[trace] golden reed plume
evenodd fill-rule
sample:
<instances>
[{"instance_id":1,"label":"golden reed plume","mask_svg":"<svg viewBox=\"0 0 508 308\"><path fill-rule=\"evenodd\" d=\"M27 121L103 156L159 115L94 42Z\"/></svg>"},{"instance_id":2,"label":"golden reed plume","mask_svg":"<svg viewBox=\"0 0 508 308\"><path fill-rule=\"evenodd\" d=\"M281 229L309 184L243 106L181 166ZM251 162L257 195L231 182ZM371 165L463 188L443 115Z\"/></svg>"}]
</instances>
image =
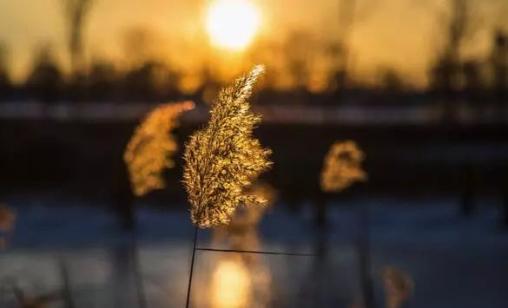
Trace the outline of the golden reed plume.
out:
<instances>
[{"instance_id":1,"label":"golden reed plume","mask_svg":"<svg viewBox=\"0 0 508 308\"><path fill-rule=\"evenodd\" d=\"M250 205L263 204L263 200L247 193L246 190L253 180L257 178L261 172L267 169L272 164L268 160L271 151L262 147L259 141L252 137L252 132L256 124L260 122L261 118L250 111L250 105L247 101L258 78L264 71L263 66L256 66L250 73L236 80L234 84L221 90L210 111L211 117L204 129L198 131L191 136L186 146L184 154L185 163L183 179L191 206L191 218L193 223L201 228L206 228L229 223L237 205Z\"/></svg>"},{"instance_id":2,"label":"golden reed plume","mask_svg":"<svg viewBox=\"0 0 508 308\"><path fill-rule=\"evenodd\" d=\"M361 166L365 155L353 141L347 141L343 142L335 142L330 149L325 158L323 169L321 175L321 187L324 192L338 192L347 188L356 182L361 181L366 181L367 175Z\"/></svg>"},{"instance_id":3,"label":"golden reed plume","mask_svg":"<svg viewBox=\"0 0 508 308\"><path fill-rule=\"evenodd\" d=\"M136 129L126 148L124 155L124 160L128 168L131 185L133 191L136 196L141 196L155 189L160 189L165 187L165 182L162 176L163 168L170 168L174 166L174 162L171 158L178 148L177 142L171 132L178 124L178 117L184 112L194 108L194 103L190 101L162 104L149 113Z\"/></svg>"},{"instance_id":4,"label":"golden reed plume","mask_svg":"<svg viewBox=\"0 0 508 308\"><path fill-rule=\"evenodd\" d=\"M411 275L395 267L389 266L385 266L382 270L381 274L383 281L384 288L386 297L386 303L385 307L390 308L398 308L403 307L406 302L410 299L413 293L414 287L414 282Z\"/></svg>"}]
</instances>

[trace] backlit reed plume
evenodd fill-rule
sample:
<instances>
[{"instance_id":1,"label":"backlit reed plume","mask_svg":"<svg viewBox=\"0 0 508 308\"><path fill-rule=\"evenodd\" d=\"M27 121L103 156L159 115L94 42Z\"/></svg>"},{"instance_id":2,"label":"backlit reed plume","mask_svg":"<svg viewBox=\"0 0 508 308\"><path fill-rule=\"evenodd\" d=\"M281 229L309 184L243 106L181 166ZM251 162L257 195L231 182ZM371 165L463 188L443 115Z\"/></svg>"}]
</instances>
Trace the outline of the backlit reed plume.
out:
<instances>
[{"instance_id":1,"label":"backlit reed plume","mask_svg":"<svg viewBox=\"0 0 508 308\"><path fill-rule=\"evenodd\" d=\"M221 90L210 111L211 117L204 129L198 131L191 136L186 146L184 154L185 163L184 174L184 184L186 188L191 206L191 218L193 223L201 228L206 228L228 223L238 205L246 205L251 206L263 204L263 200L245 192L251 182L257 178L259 174L270 166L268 158L271 151L262 147L259 141L251 136L255 125L261 121L260 116L253 114L250 109L250 103L247 101L258 78L264 71L263 66L256 66L250 73L236 80L233 85Z\"/></svg>"},{"instance_id":2,"label":"backlit reed plume","mask_svg":"<svg viewBox=\"0 0 508 308\"><path fill-rule=\"evenodd\" d=\"M171 132L178 124L178 117L184 112L194 108L194 103L190 101L162 104L149 113L136 129L127 146L124 155L124 160L128 168L131 185L133 191L136 196L141 196L153 190L164 188L166 184L161 174L165 168L171 168L175 165L172 157L178 148L177 142Z\"/></svg>"},{"instance_id":3,"label":"backlit reed plume","mask_svg":"<svg viewBox=\"0 0 508 308\"><path fill-rule=\"evenodd\" d=\"M405 303L409 300L412 295L414 287L414 283L413 280L409 274L395 267L387 266L382 269L381 275L383 280L386 298L386 308L398 308L403 307Z\"/></svg>"},{"instance_id":4,"label":"backlit reed plume","mask_svg":"<svg viewBox=\"0 0 508 308\"><path fill-rule=\"evenodd\" d=\"M364 159L364 154L353 141L347 141L343 142L335 142L330 149L325 158L323 168L321 175L321 186L323 191L328 192L338 192L347 188L356 182L366 180L367 176L361 165Z\"/></svg>"}]
</instances>

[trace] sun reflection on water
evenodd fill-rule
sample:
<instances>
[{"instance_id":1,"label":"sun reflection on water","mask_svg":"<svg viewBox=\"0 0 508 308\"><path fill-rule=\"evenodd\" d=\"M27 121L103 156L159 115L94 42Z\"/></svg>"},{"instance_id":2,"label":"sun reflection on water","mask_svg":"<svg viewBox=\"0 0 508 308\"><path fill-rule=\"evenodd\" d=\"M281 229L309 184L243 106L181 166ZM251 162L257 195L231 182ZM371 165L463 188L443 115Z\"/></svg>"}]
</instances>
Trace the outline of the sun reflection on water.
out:
<instances>
[{"instance_id":1,"label":"sun reflection on water","mask_svg":"<svg viewBox=\"0 0 508 308\"><path fill-rule=\"evenodd\" d=\"M212 281L212 307L247 307L250 301L252 288L250 274L243 263L233 259L223 259L225 260L220 260L213 274Z\"/></svg>"}]
</instances>

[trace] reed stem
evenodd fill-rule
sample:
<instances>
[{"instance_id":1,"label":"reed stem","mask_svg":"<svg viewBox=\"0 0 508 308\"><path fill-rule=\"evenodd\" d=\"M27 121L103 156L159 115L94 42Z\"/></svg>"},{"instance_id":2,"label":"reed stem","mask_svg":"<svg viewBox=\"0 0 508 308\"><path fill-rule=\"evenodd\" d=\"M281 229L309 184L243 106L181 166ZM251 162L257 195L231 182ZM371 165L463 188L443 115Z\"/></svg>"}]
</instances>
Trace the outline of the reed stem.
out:
<instances>
[{"instance_id":1,"label":"reed stem","mask_svg":"<svg viewBox=\"0 0 508 308\"><path fill-rule=\"evenodd\" d=\"M187 293L186 304L186 308L189 308L190 303L191 287L192 286L193 270L195 261L195 257L197 241L198 228L195 225L193 244L192 258L191 261L190 272L189 276Z\"/></svg>"}]
</instances>

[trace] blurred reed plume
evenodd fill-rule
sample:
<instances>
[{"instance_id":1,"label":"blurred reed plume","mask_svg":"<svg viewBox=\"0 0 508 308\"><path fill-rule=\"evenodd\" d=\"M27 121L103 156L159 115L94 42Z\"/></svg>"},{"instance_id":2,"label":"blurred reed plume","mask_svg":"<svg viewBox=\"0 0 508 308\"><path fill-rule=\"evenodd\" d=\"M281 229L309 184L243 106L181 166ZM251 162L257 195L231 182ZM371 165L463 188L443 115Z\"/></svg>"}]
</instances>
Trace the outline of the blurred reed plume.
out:
<instances>
[{"instance_id":1,"label":"blurred reed plume","mask_svg":"<svg viewBox=\"0 0 508 308\"><path fill-rule=\"evenodd\" d=\"M256 246L252 243L248 244L249 233L257 233L257 227L266 212L274 203L277 197L277 192L270 184L260 181L258 181L247 189L246 192L250 195L256 196L260 200L264 201L264 206L239 206L235 211L230 220L229 224L217 226L213 231L213 235L214 241L219 241L223 239L227 239L233 249L245 249L245 245L252 247Z\"/></svg>"},{"instance_id":2,"label":"blurred reed plume","mask_svg":"<svg viewBox=\"0 0 508 308\"><path fill-rule=\"evenodd\" d=\"M250 103L246 100L250 97L254 85L259 77L264 71L263 66L256 66L250 73L237 79L234 84L221 90L210 111L211 117L205 128L193 134L187 144L184 155L185 163L183 182L186 188L191 206L191 218L193 223L201 228L206 228L229 223L234 212L238 205L254 206L264 204L262 199L248 193L246 190L253 180L272 164L267 160L271 151L262 147L259 141L252 137L252 132L256 124L260 122L260 116L253 114L250 109Z\"/></svg>"},{"instance_id":3,"label":"blurred reed plume","mask_svg":"<svg viewBox=\"0 0 508 308\"><path fill-rule=\"evenodd\" d=\"M410 298L413 292L414 286L414 282L409 274L395 267L387 266L383 268L381 274L382 278L386 295L386 308L398 308L403 307L404 303Z\"/></svg>"},{"instance_id":4,"label":"blurred reed plume","mask_svg":"<svg viewBox=\"0 0 508 308\"><path fill-rule=\"evenodd\" d=\"M367 175L361 165L365 156L354 141L345 141L343 142L335 142L331 147L325 158L321 176L321 187L324 192L339 192L349 187L356 182L362 181L366 181Z\"/></svg>"},{"instance_id":5,"label":"blurred reed plume","mask_svg":"<svg viewBox=\"0 0 508 308\"><path fill-rule=\"evenodd\" d=\"M256 228L268 208L272 206L275 201L277 197L277 193L275 189L269 184L264 182L257 182L246 190L247 194L254 196L258 200L262 202L264 206L251 206L247 205L238 208L234 214L233 218L227 228Z\"/></svg>"},{"instance_id":6,"label":"blurred reed plume","mask_svg":"<svg viewBox=\"0 0 508 308\"><path fill-rule=\"evenodd\" d=\"M9 235L12 231L14 227L16 216L14 212L6 206L1 204L0 205L0 250L4 249L7 245L8 240L7 239Z\"/></svg>"},{"instance_id":7,"label":"blurred reed plume","mask_svg":"<svg viewBox=\"0 0 508 308\"><path fill-rule=\"evenodd\" d=\"M251 206L247 205L238 207L233 215L229 224L225 227L229 233L234 233L241 232L241 230L251 229L255 229L266 212L274 203L277 196L277 192L270 184L263 182L257 182L246 190L247 194L254 196L264 204L264 206Z\"/></svg>"},{"instance_id":8,"label":"blurred reed plume","mask_svg":"<svg viewBox=\"0 0 508 308\"><path fill-rule=\"evenodd\" d=\"M184 112L194 108L194 103L190 101L162 104L149 113L136 129L127 146L124 155L124 160L128 168L132 190L136 196L141 196L155 189L160 189L165 187L165 182L162 176L163 168L171 168L175 165L172 157L178 148L177 142L171 132L178 124L178 117Z\"/></svg>"},{"instance_id":9,"label":"blurred reed plume","mask_svg":"<svg viewBox=\"0 0 508 308\"><path fill-rule=\"evenodd\" d=\"M5 232L9 231L13 228L15 219L15 215L13 211L6 206L1 204L0 205L0 231Z\"/></svg>"}]
</instances>

